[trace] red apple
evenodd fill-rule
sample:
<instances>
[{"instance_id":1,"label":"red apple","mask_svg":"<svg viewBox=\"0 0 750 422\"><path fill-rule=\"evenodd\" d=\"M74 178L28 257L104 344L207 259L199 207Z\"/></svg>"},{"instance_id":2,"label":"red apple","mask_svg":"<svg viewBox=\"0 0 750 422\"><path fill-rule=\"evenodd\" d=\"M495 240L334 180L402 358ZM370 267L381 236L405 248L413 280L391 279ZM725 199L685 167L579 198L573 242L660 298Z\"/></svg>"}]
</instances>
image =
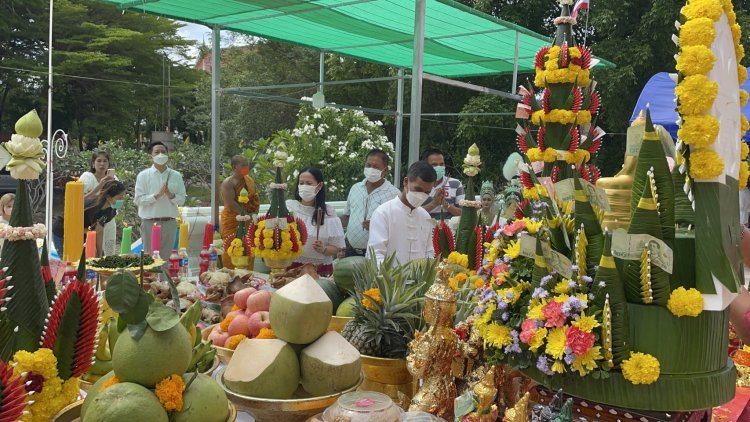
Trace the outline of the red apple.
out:
<instances>
[{"instance_id":1,"label":"red apple","mask_svg":"<svg viewBox=\"0 0 750 422\"><path fill-rule=\"evenodd\" d=\"M250 316L249 323L249 329L251 336L256 337L259 333L262 328L271 328L269 312L267 311L258 311Z\"/></svg>"},{"instance_id":2,"label":"red apple","mask_svg":"<svg viewBox=\"0 0 750 422\"><path fill-rule=\"evenodd\" d=\"M260 290L250 295L247 300L246 313L252 315L259 311L269 311L270 309L271 296L272 296L271 292L264 290Z\"/></svg>"},{"instance_id":3,"label":"red apple","mask_svg":"<svg viewBox=\"0 0 750 422\"><path fill-rule=\"evenodd\" d=\"M233 319L229 325L228 330L229 335L232 336L242 334L249 338L249 328L248 324L250 319L243 314L239 314Z\"/></svg>"},{"instance_id":4,"label":"red apple","mask_svg":"<svg viewBox=\"0 0 750 422\"><path fill-rule=\"evenodd\" d=\"M233 299L236 306L241 310L245 310L247 303L248 297L257 291L254 287L249 287L238 291L235 293Z\"/></svg>"},{"instance_id":5,"label":"red apple","mask_svg":"<svg viewBox=\"0 0 750 422\"><path fill-rule=\"evenodd\" d=\"M208 339L212 344L216 346L223 347L229 337L229 334L220 330L214 330L209 334Z\"/></svg>"}]
</instances>

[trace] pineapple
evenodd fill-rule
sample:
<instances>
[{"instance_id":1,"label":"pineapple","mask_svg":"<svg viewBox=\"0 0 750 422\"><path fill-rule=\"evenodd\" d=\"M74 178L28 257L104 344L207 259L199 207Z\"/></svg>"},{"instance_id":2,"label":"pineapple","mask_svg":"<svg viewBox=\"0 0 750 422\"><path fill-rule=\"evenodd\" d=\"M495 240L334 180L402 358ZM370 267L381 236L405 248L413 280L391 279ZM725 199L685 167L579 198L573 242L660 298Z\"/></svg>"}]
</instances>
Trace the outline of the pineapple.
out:
<instances>
[{"instance_id":1,"label":"pineapple","mask_svg":"<svg viewBox=\"0 0 750 422\"><path fill-rule=\"evenodd\" d=\"M421 310L423 298L436 273L436 264L434 260L398 266L395 262L395 258L392 256L385 259L378 269L378 264L374 257L355 269L354 274L356 302L352 312L353 319L345 325L341 333L361 354L376 357L404 359L408 352L408 344L413 337L415 331L421 324ZM377 287L379 294L369 290Z\"/></svg>"}]
</instances>

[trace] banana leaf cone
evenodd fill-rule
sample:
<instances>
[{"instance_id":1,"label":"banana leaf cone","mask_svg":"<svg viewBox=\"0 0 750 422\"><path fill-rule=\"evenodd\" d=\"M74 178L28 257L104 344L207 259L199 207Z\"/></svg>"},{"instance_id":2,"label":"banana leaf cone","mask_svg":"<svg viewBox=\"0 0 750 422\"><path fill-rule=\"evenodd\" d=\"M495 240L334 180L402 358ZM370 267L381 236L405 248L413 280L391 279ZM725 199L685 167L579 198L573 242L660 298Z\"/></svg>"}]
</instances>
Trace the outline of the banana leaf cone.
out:
<instances>
[{"instance_id":1,"label":"banana leaf cone","mask_svg":"<svg viewBox=\"0 0 750 422\"><path fill-rule=\"evenodd\" d=\"M651 170L657 187L660 225L662 233L660 237L672 248L675 235L675 188L667 161L665 152L658 134L655 129L652 122L649 109L647 107L645 130L642 145L638 157L637 165L634 176L631 199L631 221L648 181L647 173Z\"/></svg>"},{"instance_id":2,"label":"banana leaf cone","mask_svg":"<svg viewBox=\"0 0 750 422\"><path fill-rule=\"evenodd\" d=\"M478 223L479 223L477 209L472 207L463 207L456 236L456 251L468 255L470 265L474 264L476 256L476 240L475 229ZM473 200L475 196L473 182L473 177L469 177L466 187L465 193L465 197Z\"/></svg>"},{"instance_id":3,"label":"banana leaf cone","mask_svg":"<svg viewBox=\"0 0 750 422\"><path fill-rule=\"evenodd\" d=\"M602 229L598 218L582 187L579 177L576 173L574 176L575 200L575 208L574 212L576 227L583 226L588 245L586 257L588 274L593 274L595 266L598 265L604 244L602 236Z\"/></svg>"},{"instance_id":4,"label":"banana leaf cone","mask_svg":"<svg viewBox=\"0 0 750 422\"><path fill-rule=\"evenodd\" d=\"M45 238L42 249L40 260L42 280L43 280L48 301L51 304L57 292L55 283L53 277L49 260L49 255L47 243L47 239Z\"/></svg>"},{"instance_id":5,"label":"banana leaf cone","mask_svg":"<svg viewBox=\"0 0 750 422\"><path fill-rule=\"evenodd\" d=\"M643 268L646 264L643 258L634 260L626 260L623 272L626 296L629 302L642 303L654 303L666 306L670 291L670 275L656 265L650 265L650 288L652 292L649 299L645 300L644 295L644 285L646 281L643 277ZM653 194L653 187L645 189L634 213L628 230L628 234L647 234L661 239L661 228L656 203ZM648 186L653 186L652 176L648 175Z\"/></svg>"},{"instance_id":6,"label":"banana leaf cone","mask_svg":"<svg viewBox=\"0 0 750 422\"><path fill-rule=\"evenodd\" d=\"M566 42L570 47L575 46L575 40L573 34L572 25L568 23L563 23L557 26L555 36L553 41L553 45L561 45ZM570 5L566 4L562 4L560 17L566 17L570 16Z\"/></svg>"},{"instance_id":7,"label":"banana leaf cone","mask_svg":"<svg viewBox=\"0 0 750 422\"><path fill-rule=\"evenodd\" d=\"M549 228L548 232L550 237L550 242L553 249L567 256L570 252L570 248L565 240L567 236L566 228L561 215L552 215L554 214L550 209L550 207L545 207L545 225Z\"/></svg>"},{"instance_id":8,"label":"banana leaf cone","mask_svg":"<svg viewBox=\"0 0 750 422\"><path fill-rule=\"evenodd\" d=\"M613 363L617 366L630 355L629 319L624 287L611 252L611 241L612 237L608 230L603 234L604 245L597 273L594 279L594 285L597 290L592 306L604 312L605 302L609 309L609 316L608 321ZM604 338L607 334L604 324L600 327L600 338Z\"/></svg>"},{"instance_id":9,"label":"banana leaf cone","mask_svg":"<svg viewBox=\"0 0 750 422\"><path fill-rule=\"evenodd\" d=\"M86 247L84 246L82 250L81 255L79 259L77 271L77 276L78 280L82 282L86 280Z\"/></svg>"},{"instance_id":10,"label":"banana leaf cone","mask_svg":"<svg viewBox=\"0 0 750 422\"><path fill-rule=\"evenodd\" d=\"M285 201L285 189L272 189L271 194L271 203L267 215L278 218L282 218L287 217L289 213ZM277 166L275 176L275 183L279 184L283 183L281 168Z\"/></svg>"},{"instance_id":11,"label":"banana leaf cone","mask_svg":"<svg viewBox=\"0 0 750 422\"><path fill-rule=\"evenodd\" d=\"M541 279L551 273L547 265L546 260L543 253L542 242L545 241L540 235L536 242L536 248L534 260L534 266L532 272L532 286L537 287L541 285Z\"/></svg>"},{"instance_id":12,"label":"banana leaf cone","mask_svg":"<svg viewBox=\"0 0 750 422\"><path fill-rule=\"evenodd\" d=\"M695 226L695 213L689 200L683 189L686 176L679 172L679 166L676 164L672 172L672 177L674 189L674 207L675 223L681 226L685 226L690 225Z\"/></svg>"},{"instance_id":13,"label":"banana leaf cone","mask_svg":"<svg viewBox=\"0 0 750 422\"><path fill-rule=\"evenodd\" d=\"M12 295L13 299L7 303L5 314L11 322L10 330L18 326L14 347L7 349L11 356L18 350L26 350L32 352L38 349L40 339L49 307L46 289L42 278L39 259L39 253L35 239L29 240L6 241L2 250L1 264L9 269L4 274L13 278L7 285L13 286ZM15 205L11 213L10 225L14 227L31 227L33 223L27 182L23 180L18 180ZM0 331L0 339L7 338L6 333ZM9 325L3 324L0 330L7 331ZM8 355L0 356L7 361Z\"/></svg>"}]
</instances>

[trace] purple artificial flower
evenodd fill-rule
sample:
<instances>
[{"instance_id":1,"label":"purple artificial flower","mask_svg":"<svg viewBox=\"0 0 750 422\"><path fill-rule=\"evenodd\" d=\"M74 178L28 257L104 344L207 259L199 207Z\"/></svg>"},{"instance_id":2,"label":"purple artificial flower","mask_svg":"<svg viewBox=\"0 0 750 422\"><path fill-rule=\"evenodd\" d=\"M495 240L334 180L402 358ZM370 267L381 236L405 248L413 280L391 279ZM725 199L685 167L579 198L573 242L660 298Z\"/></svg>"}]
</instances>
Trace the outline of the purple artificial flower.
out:
<instances>
[{"instance_id":1,"label":"purple artificial flower","mask_svg":"<svg viewBox=\"0 0 750 422\"><path fill-rule=\"evenodd\" d=\"M550 363L544 355L540 355L536 363L536 367L543 373L547 375L553 375L553 373L550 368Z\"/></svg>"},{"instance_id":2,"label":"purple artificial flower","mask_svg":"<svg viewBox=\"0 0 750 422\"><path fill-rule=\"evenodd\" d=\"M565 349L564 360L566 364L571 365L574 361L576 356L575 356L570 348L566 347Z\"/></svg>"},{"instance_id":3,"label":"purple artificial flower","mask_svg":"<svg viewBox=\"0 0 750 422\"><path fill-rule=\"evenodd\" d=\"M508 312L503 312L501 315L501 317L502 321L507 322L509 318L509 316Z\"/></svg>"},{"instance_id":4,"label":"purple artificial flower","mask_svg":"<svg viewBox=\"0 0 750 422\"><path fill-rule=\"evenodd\" d=\"M505 301L498 297L497 300L497 309L502 310L508 309L507 308L508 304Z\"/></svg>"},{"instance_id":5,"label":"purple artificial flower","mask_svg":"<svg viewBox=\"0 0 750 422\"><path fill-rule=\"evenodd\" d=\"M572 289L577 287L577 283L575 281L571 280L568 283L569 288L571 288Z\"/></svg>"},{"instance_id":6,"label":"purple artificial flower","mask_svg":"<svg viewBox=\"0 0 750 422\"><path fill-rule=\"evenodd\" d=\"M515 293L512 291L508 291L507 293L506 291L505 297L507 300L512 301L515 297Z\"/></svg>"},{"instance_id":7,"label":"purple artificial flower","mask_svg":"<svg viewBox=\"0 0 750 422\"><path fill-rule=\"evenodd\" d=\"M589 276L584 275L583 277L582 275L582 280L586 282L586 283L590 283L594 280Z\"/></svg>"},{"instance_id":8,"label":"purple artificial flower","mask_svg":"<svg viewBox=\"0 0 750 422\"><path fill-rule=\"evenodd\" d=\"M563 304L561 309L566 315L570 316L572 313L579 312L582 310L587 308L587 305L582 301L576 297L569 297Z\"/></svg>"},{"instance_id":9,"label":"purple artificial flower","mask_svg":"<svg viewBox=\"0 0 750 422\"><path fill-rule=\"evenodd\" d=\"M533 298L538 298L542 299L547 297L549 293L544 289L540 287L539 287L535 289L532 295Z\"/></svg>"},{"instance_id":10,"label":"purple artificial flower","mask_svg":"<svg viewBox=\"0 0 750 422\"><path fill-rule=\"evenodd\" d=\"M540 280L540 284L542 287L546 285L552 278L552 275L547 275L541 278L543 279Z\"/></svg>"}]
</instances>

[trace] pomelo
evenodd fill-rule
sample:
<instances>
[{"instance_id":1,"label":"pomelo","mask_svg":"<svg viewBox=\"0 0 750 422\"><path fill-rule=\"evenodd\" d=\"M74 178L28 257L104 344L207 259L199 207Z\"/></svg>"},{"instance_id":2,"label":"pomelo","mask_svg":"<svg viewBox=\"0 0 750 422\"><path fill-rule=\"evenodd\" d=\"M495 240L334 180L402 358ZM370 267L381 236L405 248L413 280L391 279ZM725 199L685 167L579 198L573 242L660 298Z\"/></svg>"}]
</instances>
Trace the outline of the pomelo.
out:
<instances>
[{"instance_id":1,"label":"pomelo","mask_svg":"<svg viewBox=\"0 0 750 422\"><path fill-rule=\"evenodd\" d=\"M310 275L304 274L272 294L270 312L271 325L276 337L289 343L302 344L309 344L325 333L330 322L332 314L332 303L324 291Z\"/></svg>"},{"instance_id":2,"label":"pomelo","mask_svg":"<svg viewBox=\"0 0 750 422\"><path fill-rule=\"evenodd\" d=\"M277 399L290 399L298 387L300 374L298 357L294 350L284 341L277 339L247 339L240 342L233 355L223 375L224 383L231 391L244 395L253 397Z\"/></svg>"},{"instance_id":3,"label":"pomelo","mask_svg":"<svg viewBox=\"0 0 750 422\"><path fill-rule=\"evenodd\" d=\"M98 393L104 384L107 381L114 376L114 372L111 371L101 377L87 390L87 394L82 405L81 410L81 418L86 414L87 409L91 404Z\"/></svg>"},{"instance_id":4,"label":"pomelo","mask_svg":"<svg viewBox=\"0 0 750 422\"><path fill-rule=\"evenodd\" d=\"M352 317L354 307L356 304L356 297L352 296L347 298L341 303L336 311L336 316L343 317Z\"/></svg>"},{"instance_id":5,"label":"pomelo","mask_svg":"<svg viewBox=\"0 0 750 422\"><path fill-rule=\"evenodd\" d=\"M174 414L174 422L222 422L226 421L228 410L228 400L224 391L213 378L204 374L199 374L189 387L183 394L183 407L181 411ZM192 373L183 374L183 379L186 385L187 385L193 375Z\"/></svg>"},{"instance_id":6,"label":"pomelo","mask_svg":"<svg viewBox=\"0 0 750 422\"><path fill-rule=\"evenodd\" d=\"M172 374L183 374L189 366L192 356L192 346L188 332L180 323L167 330L159 333L148 326L142 336L137 342L127 332L120 336L113 352L113 370L121 382L133 382L150 388L155 386L158 382Z\"/></svg>"},{"instance_id":7,"label":"pomelo","mask_svg":"<svg viewBox=\"0 0 750 422\"><path fill-rule=\"evenodd\" d=\"M334 265L333 280L340 290L351 293L354 292L354 271L357 266L366 262L368 258L359 256L353 256L337 260Z\"/></svg>"},{"instance_id":8,"label":"pomelo","mask_svg":"<svg viewBox=\"0 0 750 422\"><path fill-rule=\"evenodd\" d=\"M87 410L82 420L84 422L129 422L136 421L165 422L169 420L166 412L155 395L143 386L134 383L126 382L113 385L96 395Z\"/></svg>"},{"instance_id":9,"label":"pomelo","mask_svg":"<svg viewBox=\"0 0 750 422\"><path fill-rule=\"evenodd\" d=\"M338 333L334 331L329 331L302 351L300 358L301 383L304 390L313 396L324 396L345 390L355 385L361 376L361 357L359 351Z\"/></svg>"}]
</instances>

